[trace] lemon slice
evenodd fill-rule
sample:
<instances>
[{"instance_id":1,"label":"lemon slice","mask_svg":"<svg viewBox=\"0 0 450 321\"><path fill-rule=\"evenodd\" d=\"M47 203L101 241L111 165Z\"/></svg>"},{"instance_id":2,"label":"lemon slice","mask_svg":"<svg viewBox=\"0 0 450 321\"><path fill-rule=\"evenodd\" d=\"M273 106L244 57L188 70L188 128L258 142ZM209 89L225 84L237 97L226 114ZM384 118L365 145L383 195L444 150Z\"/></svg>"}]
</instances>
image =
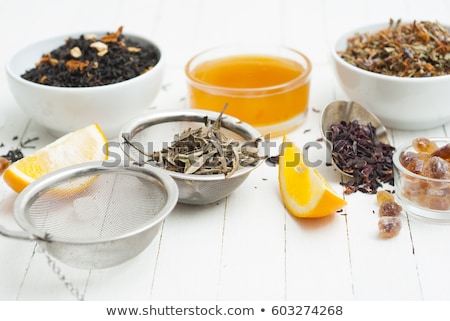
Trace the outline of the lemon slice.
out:
<instances>
[{"instance_id":1,"label":"lemon slice","mask_svg":"<svg viewBox=\"0 0 450 321\"><path fill-rule=\"evenodd\" d=\"M339 197L330 185L316 169L306 166L303 162L303 156L298 147L285 136L283 137L283 149L279 159L279 185L282 198L287 209L292 215L302 218L316 218L330 215L344 207L347 203L343 198Z\"/></svg>"},{"instance_id":2,"label":"lemon slice","mask_svg":"<svg viewBox=\"0 0 450 321\"><path fill-rule=\"evenodd\" d=\"M37 151L11 164L5 171L3 176L4 180L12 189L18 193L35 180L48 173L68 166L96 160L105 160L108 156L107 139L100 127L96 123L67 134L61 137Z\"/></svg>"}]
</instances>

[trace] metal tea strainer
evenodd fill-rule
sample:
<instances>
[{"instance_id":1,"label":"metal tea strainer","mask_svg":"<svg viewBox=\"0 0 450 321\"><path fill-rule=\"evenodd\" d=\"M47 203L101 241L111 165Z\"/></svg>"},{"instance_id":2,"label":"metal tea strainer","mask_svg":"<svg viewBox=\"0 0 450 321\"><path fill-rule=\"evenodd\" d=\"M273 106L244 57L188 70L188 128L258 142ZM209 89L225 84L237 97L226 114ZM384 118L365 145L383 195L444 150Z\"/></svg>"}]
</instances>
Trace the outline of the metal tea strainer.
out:
<instances>
[{"instance_id":1,"label":"metal tea strainer","mask_svg":"<svg viewBox=\"0 0 450 321\"><path fill-rule=\"evenodd\" d=\"M55 171L41 178L32 183L19 194L14 205L15 220L24 231L11 231L0 226L0 234L13 238L37 241L46 252L62 262L74 267L93 269L111 267L133 258L147 247L157 234L163 221L177 203L178 191L176 184L172 178L158 169L148 167L108 165L108 162L91 162Z\"/></svg>"},{"instance_id":2,"label":"metal tea strainer","mask_svg":"<svg viewBox=\"0 0 450 321\"><path fill-rule=\"evenodd\" d=\"M219 117L220 113L206 110L188 109L179 110L163 111L148 113L130 121L123 126L119 134L118 140L125 155L132 161L142 164L143 158L142 151L136 150L137 145L147 154L160 150L171 143L177 135L189 128L194 129L205 126L205 118L215 122ZM257 145L261 157L255 165L240 168L232 176L225 178L224 174L205 175L187 174L164 170L176 181L179 191L179 202L198 205L211 203L226 197L242 184L251 172L264 162L264 149L260 141ZM226 136L238 142L255 141L261 137L260 133L252 126L234 117L224 114L221 120L221 128ZM127 143L132 141L133 145Z\"/></svg>"}]
</instances>

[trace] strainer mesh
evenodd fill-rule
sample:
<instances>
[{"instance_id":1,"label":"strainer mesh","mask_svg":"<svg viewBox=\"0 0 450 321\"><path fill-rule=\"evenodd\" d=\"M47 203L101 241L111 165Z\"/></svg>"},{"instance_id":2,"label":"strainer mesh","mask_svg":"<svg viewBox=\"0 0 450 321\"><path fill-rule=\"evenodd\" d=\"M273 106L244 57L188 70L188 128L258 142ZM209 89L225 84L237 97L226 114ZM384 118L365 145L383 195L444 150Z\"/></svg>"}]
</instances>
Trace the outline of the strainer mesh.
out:
<instances>
[{"instance_id":1,"label":"strainer mesh","mask_svg":"<svg viewBox=\"0 0 450 321\"><path fill-rule=\"evenodd\" d=\"M148 224L155 218L167 201L167 192L159 181L149 176L114 172L114 173L89 174L85 176L69 179L59 182L39 193L28 202L25 218L33 229L36 235L48 234L51 239L69 241L95 240L99 241L118 237L136 230Z\"/></svg>"}]
</instances>

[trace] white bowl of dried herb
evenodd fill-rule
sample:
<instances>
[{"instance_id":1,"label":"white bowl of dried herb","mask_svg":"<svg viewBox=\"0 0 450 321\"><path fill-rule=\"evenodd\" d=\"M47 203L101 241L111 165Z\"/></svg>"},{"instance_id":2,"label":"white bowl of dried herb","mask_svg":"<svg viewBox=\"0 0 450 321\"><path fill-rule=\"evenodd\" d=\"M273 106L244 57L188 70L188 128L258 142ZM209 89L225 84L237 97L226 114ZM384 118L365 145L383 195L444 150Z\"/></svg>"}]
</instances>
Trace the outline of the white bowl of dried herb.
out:
<instances>
[{"instance_id":1,"label":"white bowl of dried herb","mask_svg":"<svg viewBox=\"0 0 450 321\"><path fill-rule=\"evenodd\" d=\"M158 168L168 173L177 183L179 191L179 202L191 204L208 204L222 199L231 193L243 183L250 173L264 161L263 149L260 132L250 125L236 118L229 115L211 111L192 109L152 112L128 122L121 130L119 136L120 146L127 161L131 161L130 165L151 166ZM111 158L119 155L114 154Z\"/></svg>"},{"instance_id":2,"label":"white bowl of dried herb","mask_svg":"<svg viewBox=\"0 0 450 321\"><path fill-rule=\"evenodd\" d=\"M96 31L59 35L30 44L18 50L9 57L6 63L7 78L10 89L18 104L30 118L46 128L56 137L94 123L98 123L108 137L115 137L125 122L146 111L157 96L162 83L164 64L164 56L159 45L144 35L124 33L120 26L116 32Z\"/></svg>"},{"instance_id":3,"label":"white bowl of dried herb","mask_svg":"<svg viewBox=\"0 0 450 321\"><path fill-rule=\"evenodd\" d=\"M427 129L442 125L450 121L450 90L450 36L448 27L442 25L437 22L421 21L403 22L399 20L395 21L391 19L388 23L382 23L361 27L348 32L339 37L332 50L332 55L339 84L349 99L358 102L379 117L385 126L398 129L411 130Z\"/></svg>"}]
</instances>

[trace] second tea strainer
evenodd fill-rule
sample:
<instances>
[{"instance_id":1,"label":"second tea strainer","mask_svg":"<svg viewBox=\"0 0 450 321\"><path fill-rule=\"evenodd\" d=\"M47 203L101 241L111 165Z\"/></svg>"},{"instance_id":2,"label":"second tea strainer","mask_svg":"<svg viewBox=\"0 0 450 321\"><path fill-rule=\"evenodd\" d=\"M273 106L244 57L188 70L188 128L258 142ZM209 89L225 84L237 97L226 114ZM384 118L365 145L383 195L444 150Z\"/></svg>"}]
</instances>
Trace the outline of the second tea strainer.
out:
<instances>
[{"instance_id":1,"label":"second tea strainer","mask_svg":"<svg viewBox=\"0 0 450 321\"><path fill-rule=\"evenodd\" d=\"M133 166L114 166L105 162L91 162L56 171L41 178L31 184L18 195L14 207L15 220L24 231L11 231L0 226L0 233L8 237L37 241L41 247L53 257L73 267L93 269L111 267L127 261L144 250L156 236L163 221L176 205L178 197L178 188L171 177L154 168Z\"/></svg>"}]
</instances>

